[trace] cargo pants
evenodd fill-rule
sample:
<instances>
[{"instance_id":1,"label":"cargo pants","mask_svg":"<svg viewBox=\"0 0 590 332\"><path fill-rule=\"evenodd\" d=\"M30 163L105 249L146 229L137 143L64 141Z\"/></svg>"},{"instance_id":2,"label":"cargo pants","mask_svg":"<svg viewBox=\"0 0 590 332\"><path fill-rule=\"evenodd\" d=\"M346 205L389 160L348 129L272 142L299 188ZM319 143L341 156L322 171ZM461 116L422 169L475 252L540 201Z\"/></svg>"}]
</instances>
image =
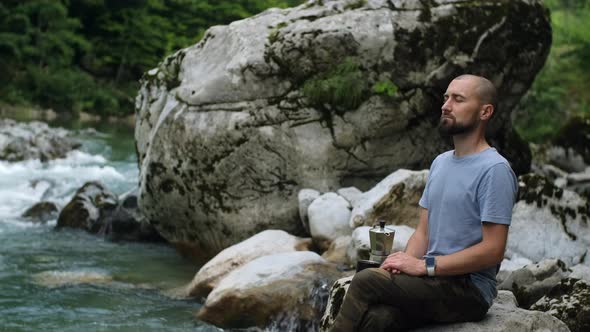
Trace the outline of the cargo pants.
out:
<instances>
[{"instance_id":1,"label":"cargo pants","mask_svg":"<svg viewBox=\"0 0 590 332\"><path fill-rule=\"evenodd\" d=\"M468 275L447 277L416 277L403 274L394 274L379 268L369 268L358 272L353 279L338 314L330 331L335 332L368 331L403 331L431 323L446 323L482 320L489 308L487 303Z\"/></svg>"}]
</instances>

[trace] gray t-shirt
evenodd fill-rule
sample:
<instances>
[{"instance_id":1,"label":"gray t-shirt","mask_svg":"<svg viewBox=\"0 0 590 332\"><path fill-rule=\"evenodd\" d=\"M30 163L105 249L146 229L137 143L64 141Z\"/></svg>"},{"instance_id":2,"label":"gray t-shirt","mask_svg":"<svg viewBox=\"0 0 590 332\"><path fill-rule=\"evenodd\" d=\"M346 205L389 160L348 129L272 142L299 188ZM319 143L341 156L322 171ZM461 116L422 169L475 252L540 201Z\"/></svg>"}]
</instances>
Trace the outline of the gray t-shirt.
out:
<instances>
[{"instance_id":1,"label":"gray t-shirt","mask_svg":"<svg viewBox=\"0 0 590 332\"><path fill-rule=\"evenodd\" d=\"M419 202L420 206L428 210L428 231L429 239L427 254L435 256L452 254L481 242L482 238L482 222L491 222L509 225L511 221L512 211L518 188L516 176L510 167L508 161L504 158L493 148L489 148L481 152L461 157L456 157L453 150L441 154L433 161L425 189ZM492 267L470 274L470 277L490 306L497 294L496 285L496 277L497 267Z\"/></svg>"}]
</instances>

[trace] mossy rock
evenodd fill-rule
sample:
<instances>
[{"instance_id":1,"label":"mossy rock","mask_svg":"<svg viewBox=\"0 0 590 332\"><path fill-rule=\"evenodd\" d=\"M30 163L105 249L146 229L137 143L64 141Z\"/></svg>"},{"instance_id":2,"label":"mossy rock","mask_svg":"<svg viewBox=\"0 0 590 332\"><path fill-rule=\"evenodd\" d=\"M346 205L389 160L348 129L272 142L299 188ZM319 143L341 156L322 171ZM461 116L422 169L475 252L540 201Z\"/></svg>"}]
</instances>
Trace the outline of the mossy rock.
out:
<instances>
[{"instance_id":1,"label":"mossy rock","mask_svg":"<svg viewBox=\"0 0 590 332\"><path fill-rule=\"evenodd\" d=\"M577 153L581 155L586 164L590 164L590 116L577 116L570 119L560 130L553 141L553 144L567 148L571 148Z\"/></svg>"}]
</instances>

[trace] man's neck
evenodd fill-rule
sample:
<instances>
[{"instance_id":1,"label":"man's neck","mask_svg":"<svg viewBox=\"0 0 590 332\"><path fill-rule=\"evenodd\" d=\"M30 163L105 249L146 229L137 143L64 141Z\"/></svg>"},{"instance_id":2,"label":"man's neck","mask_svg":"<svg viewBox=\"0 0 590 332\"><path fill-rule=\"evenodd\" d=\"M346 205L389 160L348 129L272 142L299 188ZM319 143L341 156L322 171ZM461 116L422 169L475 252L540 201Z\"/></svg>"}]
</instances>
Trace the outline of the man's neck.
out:
<instances>
[{"instance_id":1,"label":"man's neck","mask_svg":"<svg viewBox=\"0 0 590 332\"><path fill-rule=\"evenodd\" d=\"M482 151L490 147L490 146L485 139L484 132L481 128L477 128L481 130L474 130L473 132L461 135L453 135L454 149L455 147L454 155L458 157L462 157L468 155L477 153Z\"/></svg>"}]
</instances>

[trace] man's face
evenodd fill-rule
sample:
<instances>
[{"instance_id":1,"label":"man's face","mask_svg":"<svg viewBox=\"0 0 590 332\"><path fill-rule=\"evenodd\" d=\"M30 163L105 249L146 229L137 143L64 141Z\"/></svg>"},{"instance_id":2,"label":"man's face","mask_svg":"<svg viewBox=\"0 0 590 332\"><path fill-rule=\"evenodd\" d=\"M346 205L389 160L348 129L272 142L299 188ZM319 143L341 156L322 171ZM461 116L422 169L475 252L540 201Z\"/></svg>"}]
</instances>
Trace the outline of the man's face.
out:
<instances>
[{"instance_id":1,"label":"man's face","mask_svg":"<svg viewBox=\"0 0 590 332\"><path fill-rule=\"evenodd\" d=\"M472 132L480 124L479 112L482 106L476 91L477 83L475 79L469 78L463 78L458 80L454 80L450 83L444 96L444 103L442 107L442 112L438 128L441 134L450 136L464 134Z\"/></svg>"}]
</instances>

